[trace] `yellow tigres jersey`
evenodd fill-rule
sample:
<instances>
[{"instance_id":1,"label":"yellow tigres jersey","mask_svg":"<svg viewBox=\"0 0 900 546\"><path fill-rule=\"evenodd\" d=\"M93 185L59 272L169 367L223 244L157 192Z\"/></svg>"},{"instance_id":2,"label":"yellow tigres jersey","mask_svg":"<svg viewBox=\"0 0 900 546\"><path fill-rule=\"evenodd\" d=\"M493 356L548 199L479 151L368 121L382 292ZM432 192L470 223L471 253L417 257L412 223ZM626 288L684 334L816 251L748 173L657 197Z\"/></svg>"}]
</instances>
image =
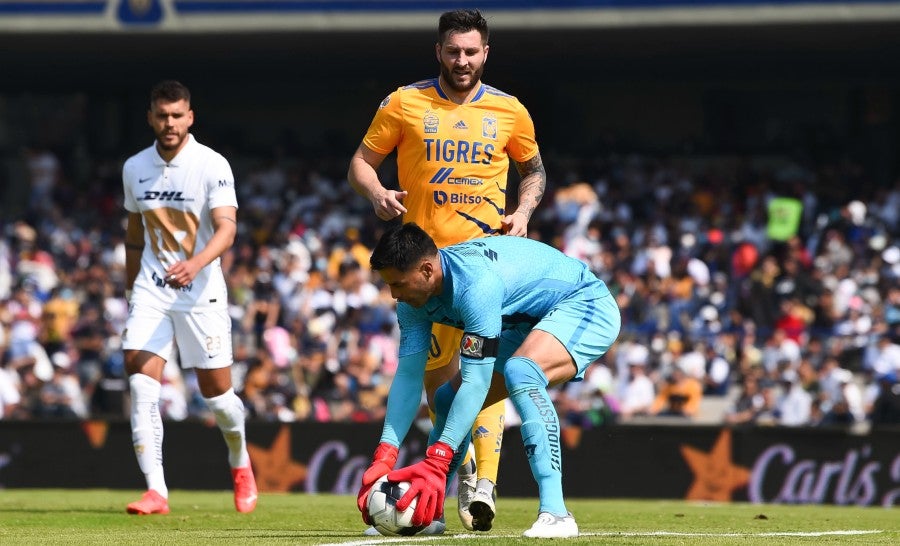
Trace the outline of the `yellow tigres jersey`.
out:
<instances>
[{"instance_id":1,"label":"yellow tigres jersey","mask_svg":"<svg viewBox=\"0 0 900 546\"><path fill-rule=\"evenodd\" d=\"M431 235L439 247L499 232L505 212L509 159L521 162L532 159L538 152L533 123L526 109L515 97L483 84L469 103L458 105L448 99L435 78L399 88L383 100L363 140L367 147L380 154L390 154L396 147L399 184L409 194L402 202L408 211L403 218L404 222L414 221Z\"/></svg>"}]
</instances>

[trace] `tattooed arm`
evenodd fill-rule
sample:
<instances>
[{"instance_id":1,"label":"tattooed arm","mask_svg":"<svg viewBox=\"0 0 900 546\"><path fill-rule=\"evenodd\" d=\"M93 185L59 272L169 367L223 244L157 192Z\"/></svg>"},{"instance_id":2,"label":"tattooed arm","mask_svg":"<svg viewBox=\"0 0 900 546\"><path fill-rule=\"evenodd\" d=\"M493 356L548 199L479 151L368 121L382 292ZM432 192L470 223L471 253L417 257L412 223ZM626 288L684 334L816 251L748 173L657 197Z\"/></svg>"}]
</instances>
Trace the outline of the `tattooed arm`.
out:
<instances>
[{"instance_id":1,"label":"tattooed arm","mask_svg":"<svg viewBox=\"0 0 900 546\"><path fill-rule=\"evenodd\" d=\"M517 209L503 219L503 232L508 235L527 236L527 229L529 220L543 197L546 187L546 172L539 152L532 159L522 162L515 162L520 177L519 192L519 201Z\"/></svg>"}]
</instances>

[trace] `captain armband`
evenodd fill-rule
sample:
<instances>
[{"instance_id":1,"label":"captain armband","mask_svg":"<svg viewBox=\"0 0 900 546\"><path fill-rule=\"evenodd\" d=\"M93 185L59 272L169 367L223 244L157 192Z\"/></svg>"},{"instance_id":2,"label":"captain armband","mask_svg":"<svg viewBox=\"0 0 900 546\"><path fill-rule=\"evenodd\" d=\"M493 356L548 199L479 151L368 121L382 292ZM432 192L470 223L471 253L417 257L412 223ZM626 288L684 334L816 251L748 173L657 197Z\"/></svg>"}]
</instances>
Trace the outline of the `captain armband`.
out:
<instances>
[{"instance_id":1,"label":"captain armband","mask_svg":"<svg viewBox=\"0 0 900 546\"><path fill-rule=\"evenodd\" d=\"M142 244L125 243L124 245L126 249L143 251L142 250L144 249L144 245Z\"/></svg>"},{"instance_id":2,"label":"captain armband","mask_svg":"<svg viewBox=\"0 0 900 546\"><path fill-rule=\"evenodd\" d=\"M498 353L499 343L499 337L487 338L472 333L464 332L460 346L460 356L477 359L496 357Z\"/></svg>"}]
</instances>

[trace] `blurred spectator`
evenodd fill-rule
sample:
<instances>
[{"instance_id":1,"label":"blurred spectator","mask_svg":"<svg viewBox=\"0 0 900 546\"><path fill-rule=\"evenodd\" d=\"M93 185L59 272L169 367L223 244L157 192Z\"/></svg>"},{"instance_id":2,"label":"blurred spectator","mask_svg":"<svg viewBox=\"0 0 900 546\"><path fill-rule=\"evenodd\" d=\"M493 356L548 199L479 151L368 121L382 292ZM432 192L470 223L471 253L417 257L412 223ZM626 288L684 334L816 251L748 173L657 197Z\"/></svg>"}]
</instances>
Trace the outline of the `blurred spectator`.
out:
<instances>
[{"instance_id":1,"label":"blurred spectator","mask_svg":"<svg viewBox=\"0 0 900 546\"><path fill-rule=\"evenodd\" d=\"M385 405L391 382L399 364L398 341L394 331L395 323L393 319L384 319L379 330L367 338L358 359L348 365L348 372L356 383L356 387L360 409L354 420L381 421L385 413Z\"/></svg>"},{"instance_id":2,"label":"blurred spectator","mask_svg":"<svg viewBox=\"0 0 900 546\"><path fill-rule=\"evenodd\" d=\"M39 301L43 302L49 297L50 291L58 284L58 278L56 272L55 261L52 255L41 247L37 232L32 226L20 221L15 224L14 230L17 240L18 255L16 259L15 271L20 282L34 292Z\"/></svg>"},{"instance_id":3,"label":"blurred spectator","mask_svg":"<svg viewBox=\"0 0 900 546\"><path fill-rule=\"evenodd\" d=\"M809 425L811 421L813 398L804 388L795 369L789 368L782 373L781 380L782 394L778 399L776 407L777 423L781 425L795 427Z\"/></svg>"},{"instance_id":4,"label":"blurred spectator","mask_svg":"<svg viewBox=\"0 0 900 546\"><path fill-rule=\"evenodd\" d=\"M66 418L84 418L88 417L88 411L78 379L74 372L73 364L69 355L64 352L56 352L50 358L53 365L53 374L50 380L43 383L39 394L40 404L35 410L36 416L41 417Z\"/></svg>"},{"instance_id":5,"label":"blurred spectator","mask_svg":"<svg viewBox=\"0 0 900 546\"><path fill-rule=\"evenodd\" d=\"M888 286L887 297L884 306L884 318L888 326L888 330L887 334L895 342L900 341L900 285L892 284ZM895 251L894 262L900 268L900 249L893 247Z\"/></svg>"},{"instance_id":6,"label":"blurred spectator","mask_svg":"<svg viewBox=\"0 0 900 546\"><path fill-rule=\"evenodd\" d=\"M588 368L583 381L567 383L558 393L555 403L562 421L569 426L575 426L584 429L596 428L613 422L620 411L619 403L613 395L613 377L611 372L605 364L595 362Z\"/></svg>"},{"instance_id":7,"label":"blurred spectator","mask_svg":"<svg viewBox=\"0 0 900 546\"><path fill-rule=\"evenodd\" d=\"M0 361L3 365L0 368L0 419L10 419L17 416L19 405L22 399L20 392L20 382L17 371L6 366L5 349L0 354ZM4 349L3 344L0 342L0 350Z\"/></svg>"},{"instance_id":8,"label":"blurred spectator","mask_svg":"<svg viewBox=\"0 0 900 546\"><path fill-rule=\"evenodd\" d=\"M671 416L690 418L696 417L699 411L703 395L701 382L677 365L672 367L669 375L660 387L657 395L649 412L654 415Z\"/></svg>"},{"instance_id":9,"label":"blurred spectator","mask_svg":"<svg viewBox=\"0 0 900 546\"><path fill-rule=\"evenodd\" d=\"M356 263L362 271L367 272L370 270L369 265L369 258L371 254L371 249L361 242L360 237L359 229L355 227L349 227L345 230L343 239L334 243L328 258L327 273L330 278L339 278L344 275L340 268L348 263Z\"/></svg>"},{"instance_id":10,"label":"blurred spectator","mask_svg":"<svg viewBox=\"0 0 900 546\"><path fill-rule=\"evenodd\" d=\"M281 303L272 283L272 275L268 265L255 273L255 281L252 286L252 295L249 299L246 310L243 314L242 330L251 334L255 347L264 347L263 335L266 330L277 325L281 311Z\"/></svg>"},{"instance_id":11,"label":"blurred spectator","mask_svg":"<svg viewBox=\"0 0 900 546\"><path fill-rule=\"evenodd\" d=\"M583 262L596 274L600 276L607 272L603 257L603 246L601 240L601 224L597 221L590 221L587 225L576 230L568 229L564 235L563 248L564 253Z\"/></svg>"},{"instance_id":12,"label":"blurred spectator","mask_svg":"<svg viewBox=\"0 0 900 546\"><path fill-rule=\"evenodd\" d=\"M785 330L779 328L774 330L772 334L765 342L762 354L762 364L767 375L772 379L777 381L779 369L786 365L793 368L799 363L801 356L801 352L800 345L794 340L790 338Z\"/></svg>"},{"instance_id":13,"label":"blurred spectator","mask_svg":"<svg viewBox=\"0 0 900 546\"><path fill-rule=\"evenodd\" d=\"M721 355L715 345L710 344L705 347L706 355L705 354L706 368L705 373L703 377L704 395L711 396L727 396L731 383L731 366L727 360Z\"/></svg>"},{"instance_id":14,"label":"blurred spectator","mask_svg":"<svg viewBox=\"0 0 900 546\"><path fill-rule=\"evenodd\" d=\"M278 371L274 361L266 350L258 350L255 356L250 358L247 362L248 366L242 389L239 394L244 404L249 417L270 421L293 420L293 410L289 419L285 419L285 409L289 401L285 399L277 377Z\"/></svg>"},{"instance_id":15,"label":"blurred spectator","mask_svg":"<svg viewBox=\"0 0 900 546\"><path fill-rule=\"evenodd\" d=\"M742 309L746 310L746 315L752 320L760 332L765 334L773 331L779 312L777 296L775 291L776 281L781 272L775 257L767 254L752 272L743 286L742 303Z\"/></svg>"},{"instance_id":16,"label":"blurred spectator","mask_svg":"<svg viewBox=\"0 0 900 546\"><path fill-rule=\"evenodd\" d=\"M843 393L844 385L853 380L853 374L848 369L842 368L837 358L832 356L824 361L822 366L819 371L819 389L818 398L821 411L826 415L832 411L833 406L843 400Z\"/></svg>"},{"instance_id":17,"label":"blurred spectator","mask_svg":"<svg viewBox=\"0 0 900 546\"><path fill-rule=\"evenodd\" d=\"M355 260L341 262L338 267L337 286L333 293L332 307L336 312L339 319L350 313L356 313L356 317L360 319L363 315L358 312L374 304L379 299L379 289L371 282L368 267L364 268Z\"/></svg>"},{"instance_id":18,"label":"blurred spectator","mask_svg":"<svg viewBox=\"0 0 900 546\"><path fill-rule=\"evenodd\" d=\"M682 350L675 362L675 366L683 371L688 375L703 384L705 380L708 363L707 356L709 354L704 343L695 343L689 337L681 343ZM715 354L713 349L712 354Z\"/></svg>"},{"instance_id":19,"label":"blurred spectator","mask_svg":"<svg viewBox=\"0 0 900 546\"><path fill-rule=\"evenodd\" d=\"M621 387L619 396L621 416L625 421L635 416L649 415L656 396L655 386L647 374L649 351L641 346L636 346L626 355L625 360L627 364L626 383Z\"/></svg>"},{"instance_id":20,"label":"blurred spectator","mask_svg":"<svg viewBox=\"0 0 900 546\"><path fill-rule=\"evenodd\" d=\"M35 147L27 147L23 150L30 188L29 199L29 207L35 211L45 212L51 207L53 191L62 174L60 161L52 151L46 148L34 146Z\"/></svg>"},{"instance_id":21,"label":"blurred spectator","mask_svg":"<svg viewBox=\"0 0 900 546\"><path fill-rule=\"evenodd\" d=\"M879 393L872 406L870 417L873 425L877 426L884 425L896 425L900 424L900 383L897 382L897 373L888 373L878 377L877 382Z\"/></svg>"},{"instance_id":22,"label":"blurred spectator","mask_svg":"<svg viewBox=\"0 0 900 546\"><path fill-rule=\"evenodd\" d=\"M741 382L741 390L739 395L726 412L724 418L724 422L728 424L736 425L756 422L759 413L763 408L765 403L765 399L760 388L759 379L753 375L745 375Z\"/></svg>"},{"instance_id":23,"label":"blurred spectator","mask_svg":"<svg viewBox=\"0 0 900 546\"><path fill-rule=\"evenodd\" d=\"M159 407L161 416L165 419L169 419L177 421L185 420L189 416L188 403L188 390L180 369L175 360L168 360L164 365L162 376Z\"/></svg>"},{"instance_id":24,"label":"blurred spectator","mask_svg":"<svg viewBox=\"0 0 900 546\"><path fill-rule=\"evenodd\" d=\"M5 302L2 312L8 325L7 343L11 359L21 358L31 353L32 344L37 343L41 325L42 307L40 302L35 298L33 287L30 283L21 282L14 290L11 298Z\"/></svg>"},{"instance_id":25,"label":"blurred spectator","mask_svg":"<svg viewBox=\"0 0 900 546\"><path fill-rule=\"evenodd\" d=\"M688 258L680 257L673 260L670 275L662 278L662 284L661 288L669 307L668 314L672 323L671 327L680 332L689 331L695 304L695 281L688 271ZM716 317L704 317L712 320Z\"/></svg>"},{"instance_id":26,"label":"blurred spectator","mask_svg":"<svg viewBox=\"0 0 900 546\"><path fill-rule=\"evenodd\" d=\"M843 348L842 363L852 371L861 371L863 355L865 348L868 343L873 325L870 306L859 296L855 295L849 299L847 311L834 326L834 334L842 340Z\"/></svg>"},{"instance_id":27,"label":"blurred spectator","mask_svg":"<svg viewBox=\"0 0 900 546\"><path fill-rule=\"evenodd\" d=\"M102 315L99 308L94 305L87 305L81 307L81 315L73 327L72 334L73 344L77 351L75 366L81 386L85 390L90 398L93 394L96 386L103 376L104 360L104 353L106 346L106 340L109 333L105 327Z\"/></svg>"},{"instance_id":28,"label":"blurred spectator","mask_svg":"<svg viewBox=\"0 0 900 546\"><path fill-rule=\"evenodd\" d=\"M39 336L46 350L51 353L61 350L72 341L72 331L79 317L79 305L72 290L67 287L57 287L51 293L50 299L43 305L42 314L42 328Z\"/></svg>"},{"instance_id":29,"label":"blurred spectator","mask_svg":"<svg viewBox=\"0 0 900 546\"><path fill-rule=\"evenodd\" d=\"M852 425L863 420L865 415L863 396L861 391L854 381L854 375L848 370L837 368L829 376L837 386L829 389L827 408L824 412L820 425Z\"/></svg>"},{"instance_id":30,"label":"blurred spectator","mask_svg":"<svg viewBox=\"0 0 900 546\"><path fill-rule=\"evenodd\" d=\"M882 334L873 336L866 350L863 363L864 369L869 370L877 376L884 376L893 373L900 373L900 344L893 342L887 334Z\"/></svg>"},{"instance_id":31,"label":"blurred spectator","mask_svg":"<svg viewBox=\"0 0 900 546\"><path fill-rule=\"evenodd\" d=\"M786 337L799 345L806 345L807 339L807 329L812 320L812 311L802 304L798 298L794 297L787 297L781 300L780 307L780 315L775 322L774 326L776 330L783 331Z\"/></svg>"}]
</instances>

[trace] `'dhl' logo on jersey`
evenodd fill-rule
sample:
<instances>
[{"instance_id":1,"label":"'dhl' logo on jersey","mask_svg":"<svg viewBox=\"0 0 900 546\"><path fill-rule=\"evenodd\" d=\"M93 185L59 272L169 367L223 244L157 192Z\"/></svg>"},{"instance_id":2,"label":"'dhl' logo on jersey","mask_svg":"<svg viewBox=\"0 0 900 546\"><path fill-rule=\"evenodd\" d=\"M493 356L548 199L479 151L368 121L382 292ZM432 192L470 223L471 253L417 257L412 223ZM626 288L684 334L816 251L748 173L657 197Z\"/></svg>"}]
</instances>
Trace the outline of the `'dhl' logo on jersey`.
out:
<instances>
[{"instance_id":1,"label":"'dhl' logo on jersey","mask_svg":"<svg viewBox=\"0 0 900 546\"><path fill-rule=\"evenodd\" d=\"M465 334L461 340L460 353L463 356L474 358L483 358L484 352L484 339L483 337L471 334Z\"/></svg>"},{"instance_id":2,"label":"'dhl' logo on jersey","mask_svg":"<svg viewBox=\"0 0 900 546\"><path fill-rule=\"evenodd\" d=\"M135 199L138 201L152 201L156 200L163 201L187 201L182 195L183 192L179 191L178 192L172 191L151 191L144 191L144 195Z\"/></svg>"}]
</instances>

